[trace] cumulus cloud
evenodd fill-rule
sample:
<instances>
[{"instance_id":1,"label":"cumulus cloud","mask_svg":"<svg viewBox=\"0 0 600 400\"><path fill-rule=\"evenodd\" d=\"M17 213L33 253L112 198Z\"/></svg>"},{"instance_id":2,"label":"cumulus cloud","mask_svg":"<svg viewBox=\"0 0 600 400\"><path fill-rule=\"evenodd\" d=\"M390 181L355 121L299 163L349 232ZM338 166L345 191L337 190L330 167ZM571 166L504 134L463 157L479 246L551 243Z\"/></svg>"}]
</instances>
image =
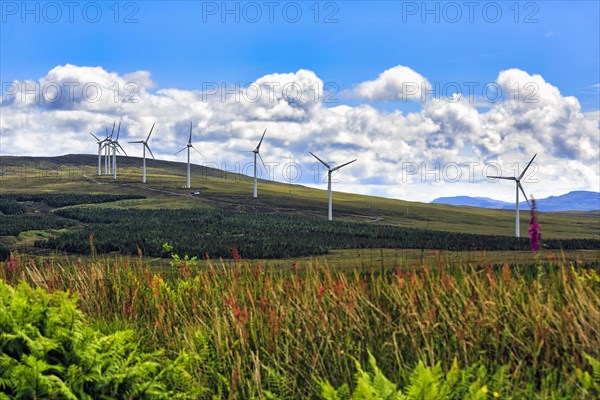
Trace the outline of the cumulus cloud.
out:
<instances>
[{"instance_id":1,"label":"cumulus cloud","mask_svg":"<svg viewBox=\"0 0 600 400\"><path fill-rule=\"evenodd\" d=\"M516 68L500 72L497 82L507 96L506 100L499 103L486 114L482 115L482 120L488 124L487 134L493 139L483 144L482 148L497 152L515 150L544 151L556 158L575 159L590 163L597 163L600 145L598 133L598 123L589 119L582 113L580 104L576 97L562 95L556 87L548 83L538 74L531 75Z\"/></svg>"},{"instance_id":2,"label":"cumulus cloud","mask_svg":"<svg viewBox=\"0 0 600 400\"><path fill-rule=\"evenodd\" d=\"M381 73L376 79L359 83L351 93L361 99L373 101L394 101L421 100L431 88L431 86L427 79L407 66L396 66Z\"/></svg>"},{"instance_id":3,"label":"cumulus cloud","mask_svg":"<svg viewBox=\"0 0 600 400\"><path fill-rule=\"evenodd\" d=\"M512 200L512 188L500 182L490 183L483 179L484 173L509 175L517 173L535 152L539 154L525 190L539 197L579 189L599 190L599 120L583 113L577 98L562 95L558 89L540 76L516 69L501 71L496 79L504 97L483 111L465 97L424 101L417 111L383 110L368 104L349 105L342 104L329 108L323 104L323 81L311 70L268 74L243 87L206 85L200 90L186 90L178 88L156 88L148 71L136 71L121 75L101 68L65 65L54 68L41 79L14 83L3 88L0 148L3 155L58 155L70 153L96 153L97 147L89 132L101 135L116 121L122 121L121 141L130 155L141 156L141 146L126 145L127 140L138 140L146 136L152 124L157 122L150 144L156 158L183 161L185 157L172 155L186 144L191 120L195 144L206 158L194 153L191 161L236 172L251 173L252 156L242 152L252 150L264 129L269 130L261 151L274 180L323 187L324 172L307 151L312 151L329 162L342 163L358 157L359 161L340 170L335 189L424 201L443 195L462 194ZM398 66L385 71L375 80L358 84L352 91L366 100L397 100L408 94L402 82L421 82L428 88L428 80L408 67ZM299 165L301 174L289 177L289 157ZM96 99L91 89L85 93L85 86L100 88L102 95ZM60 97L44 98L60 87ZM35 87L41 90L36 99Z\"/></svg>"}]
</instances>

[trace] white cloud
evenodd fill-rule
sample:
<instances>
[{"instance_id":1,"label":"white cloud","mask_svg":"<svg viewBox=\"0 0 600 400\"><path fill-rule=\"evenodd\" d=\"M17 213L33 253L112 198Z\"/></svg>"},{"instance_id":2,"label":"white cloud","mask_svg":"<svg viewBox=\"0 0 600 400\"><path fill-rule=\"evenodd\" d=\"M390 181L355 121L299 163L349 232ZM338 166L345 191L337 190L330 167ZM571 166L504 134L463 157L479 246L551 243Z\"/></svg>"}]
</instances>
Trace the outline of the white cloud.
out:
<instances>
[{"instance_id":1,"label":"white cloud","mask_svg":"<svg viewBox=\"0 0 600 400\"><path fill-rule=\"evenodd\" d=\"M359 83L351 93L359 98L372 101L385 101L390 100L395 101L420 100L425 97L425 92L431 89L431 85L426 78L408 67L398 65L383 72L374 80Z\"/></svg>"},{"instance_id":2,"label":"white cloud","mask_svg":"<svg viewBox=\"0 0 600 400\"><path fill-rule=\"evenodd\" d=\"M526 182L526 190L538 198L577 189L599 190L599 135L597 114L583 114L577 98L561 95L559 90L541 77L516 69L500 71L497 82L505 97L482 112L465 98L458 101L426 101L416 112L384 111L367 104L352 106L343 103L330 109L322 105L323 83L313 71L264 75L247 87L232 92L218 88L203 91L168 88L155 88L149 72L137 71L122 75L96 67L66 65L55 68L38 81L15 82L14 93L6 92L0 108L1 152L6 155L58 155L70 153L97 153L96 143L87 132L103 135L105 127L122 120L121 141L130 155L141 156L141 147L125 143L146 136L152 124L156 122L150 145L157 159L184 161L184 156L173 156L187 141L189 122L193 122L194 142L207 159L193 153L192 161L249 173L252 158L242 151L253 149L263 129L269 129L262 150L264 161L276 163L275 180L286 181L283 168L291 156L302 168L302 178L294 182L320 187L323 172L307 151L313 151L327 161L342 163L358 157L359 161L341 169L335 189L425 201L441 196L459 194L493 197L511 201L514 189L504 182L488 183L483 180L484 173L512 175L536 153L537 182ZM361 83L354 90L368 100L398 99L398 88L402 89L402 82L427 80L415 71L399 66L386 71L375 81ZM45 101L23 91L37 85L41 87L60 87L64 96L57 101ZM103 96L90 102L81 90L86 84L101 87ZM124 86L134 83L133 103L124 101L130 93ZM486 163L497 163L503 170L486 169ZM72 99L67 97L69 87L78 88ZM461 178L454 182L459 167ZM120 89L116 100L114 89Z\"/></svg>"},{"instance_id":3,"label":"white cloud","mask_svg":"<svg viewBox=\"0 0 600 400\"><path fill-rule=\"evenodd\" d=\"M557 88L548 83L539 75L532 75L517 69L510 69L500 73L497 81L504 93L509 94L507 99L499 103L486 114L482 115L483 121L489 124L488 134L497 137L492 146L482 146L496 152L505 152L511 150L520 150L524 152L543 152L556 158L575 159L590 163L598 163L599 147L598 124L590 120L582 113L579 101L573 96L562 96Z\"/></svg>"},{"instance_id":4,"label":"white cloud","mask_svg":"<svg viewBox=\"0 0 600 400\"><path fill-rule=\"evenodd\" d=\"M600 125L600 110L592 110L594 111L585 112L583 115L588 119L595 122Z\"/></svg>"}]
</instances>

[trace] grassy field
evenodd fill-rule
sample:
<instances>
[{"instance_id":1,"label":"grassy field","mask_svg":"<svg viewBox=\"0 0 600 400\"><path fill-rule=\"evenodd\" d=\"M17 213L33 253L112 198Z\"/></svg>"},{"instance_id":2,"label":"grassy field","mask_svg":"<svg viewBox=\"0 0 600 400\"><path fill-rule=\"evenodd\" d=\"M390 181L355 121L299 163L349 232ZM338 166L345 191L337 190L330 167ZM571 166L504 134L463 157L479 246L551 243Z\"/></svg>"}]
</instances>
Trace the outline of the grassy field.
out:
<instances>
[{"instance_id":1,"label":"grassy field","mask_svg":"<svg viewBox=\"0 0 600 400\"><path fill-rule=\"evenodd\" d=\"M0 315L10 315L0 332L0 380L8 394L27 391L25 398L48 397L62 392L110 393L111 398L291 399L306 398L349 399L351 391L359 391L358 399L382 399L399 390L406 399L593 399L600 395L600 335L597 322L600 318L600 269L540 260L535 266L519 265L495 267L449 266L442 260L415 268L403 263L386 273L324 266L320 261L298 262L292 269L262 268L262 263L235 259L231 261L174 261L170 268L159 273L142 258L102 257L73 260L69 258L39 259L17 254L0 268ZM85 322L107 339L111 347L90 343L93 358L105 360L106 373L85 378L80 371L93 360L72 354L87 345L77 341L93 334L81 334L81 320L76 323L63 295L51 300L22 286L23 282L54 294L66 290L77 295L77 304L85 314ZM131 334L118 332L130 329L140 341L140 348L126 340ZM158 374L160 364L168 371L178 368L176 376ZM3 282L20 289L14 296ZM378 365L369 367L369 353ZM153 382L153 392L147 392L147 382ZM29 339L15 342L15 336ZM53 385L58 378L64 385Z\"/></svg>"},{"instance_id":2,"label":"grassy field","mask_svg":"<svg viewBox=\"0 0 600 400\"><path fill-rule=\"evenodd\" d=\"M600 261L600 250L569 250L565 251L543 250L536 254L529 251L451 251L406 249L352 249L348 250L333 250L329 254L317 257L308 257L299 259L309 264L316 261L333 269L353 269L376 270L383 268L387 270L402 267L414 268L423 265L435 266L439 264L448 265L467 265L478 266L510 264L533 265L541 261L573 263L575 265L591 265ZM293 260L263 260L264 266L277 268L294 266Z\"/></svg>"}]
</instances>

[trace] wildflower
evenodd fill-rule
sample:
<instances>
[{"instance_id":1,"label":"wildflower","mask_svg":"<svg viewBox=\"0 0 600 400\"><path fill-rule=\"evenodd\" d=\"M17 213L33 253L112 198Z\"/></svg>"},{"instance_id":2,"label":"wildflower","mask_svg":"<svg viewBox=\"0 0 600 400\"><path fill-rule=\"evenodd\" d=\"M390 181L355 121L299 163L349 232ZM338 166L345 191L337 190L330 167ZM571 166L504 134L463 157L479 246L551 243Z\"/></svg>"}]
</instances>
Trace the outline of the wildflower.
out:
<instances>
[{"instance_id":1,"label":"wildflower","mask_svg":"<svg viewBox=\"0 0 600 400\"><path fill-rule=\"evenodd\" d=\"M499 398L500 396L500 394L498 392L494 391L493 393L493 397L495 398Z\"/></svg>"},{"instance_id":2,"label":"wildflower","mask_svg":"<svg viewBox=\"0 0 600 400\"><path fill-rule=\"evenodd\" d=\"M535 201L532 197L531 206L531 218L529 224L529 228L528 230L530 237L531 248L532 252L538 252L539 248L541 237L539 226L537 222L536 211L536 206Z\"/></svg>"},{"instance_id":3,"label":"wildflower","mask_svg":"<svg viewBox=\"0 0 600 400\"><path fill-rule=\"evenodd\" d=\"M235 265L237 266L239 262L241 259L241 257L239 253L237 248L233 247L231 250Z\"/></svg>"},{"instance_id":4,"label":"wildflower","mask_svg":"<svg viewBox=\"0 0 600 400\"><path fill-rule=\"evenodd\" d=\"M483 386L481 389L481 392L486 393L488 393L488 389L487 386Z\"/></svg>"},{"instance_id":5,"label":"wildflower","mask_svg":"<svg viewBox=\"0 0 600 400\"><path fill-rule=\"evenodd\" d=\"M12 253L11 253L9 257L8 272L11 274L14 269L15 265L14 259Z\"/></svg>"}]
</instances>

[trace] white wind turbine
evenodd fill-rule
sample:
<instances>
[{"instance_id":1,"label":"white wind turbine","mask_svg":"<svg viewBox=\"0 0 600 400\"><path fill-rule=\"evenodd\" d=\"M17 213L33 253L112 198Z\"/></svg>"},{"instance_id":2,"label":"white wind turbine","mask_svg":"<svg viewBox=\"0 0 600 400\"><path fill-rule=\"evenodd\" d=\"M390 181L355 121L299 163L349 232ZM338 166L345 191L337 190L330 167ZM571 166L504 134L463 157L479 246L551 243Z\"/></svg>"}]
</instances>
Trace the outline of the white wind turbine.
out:
<instances>
[{"instance_id":1,"label":"white wind turbine","mask_svg":"<svg viewBox=\"0 0 600 400\"><path fill-rule=\"evenodd\" d=\"M332 192L331 181L332 173L347 165L353 163L358 159L355 159L344 164L340 165L336 167L332 167L319 158L311 152L309 153L312 155L327 168L328 172L328 220L331 221L332 219Z\"/></svg>"},{"instance_id":2,"label":"white wind turbine","mask_svg":"<svg viewBox=\"0 0 600 400\"><path fill-rule=\"evenodd\" d=\"M521 181L525 174L527 170L537 155L535 154L525 168L518 177L489 176L486 178L493 178L498 179L511 180L515 181L516 185L516 217L515 237L520 237L520 232L519 209L519 190L521 191L528 205L530 205L525 192L521 184Z\"/></svg>"},{"instance_id":3,"label":"white wind turbine","mask_svg":"<svg viewBox=\"0 0 600 400\"><path fill-rule=\"evenodd\" d=\"M119 143L118 140L120 132L120 128L121 122L119 122L116 139L114 140L111 139L111 143L113 151L113 179L116 180L117 178L117 163L116 154L118 150L117 147L121 149L126 156L128 155Z\"/></svg>"},{"instance_id":4,"label":"white wind turbine","mask_svg":"<svg viewBox=\"0 0 600 400\"><path fill-rule=\"evenodd\" d=\"M256 148L252 151L254 154L254 180L253 197L257 199L257 156L259 157L266 170L266 166L264 162L264 161L260 155L260 147L262 143L267 130L266 128Z\"/></svg>"},{"instance_id":5,"label":"white wind turbine","mask_svg":"<svg viewBox=\"0 0 600 400\"><path fill-rule=\"evenodd\" d=\"M112 137L114 133L115 126L115 122L113 122L113 127L110 136L108 132L108 128L106 127L107 142L103 146L105 154L104 153L105 169L105 175L110 175L111 173L110 153L112 146Z\"/></svg>"},{"instance_id":6,"label":"white wind turbine","mask_svg":"<svg viewBox=\"0 0 600 400\"><path fill-rule=\"evenodd\" d=\"M154 160L155 158L150 148L147 143L150 137L152 132L155 125L155 122L152 126L150 131L146 139L146 140L135 141L131 141L127 143L142 143L143 145L143 170L142 183L146 183L146 149L148 149Z\"/></svg>"},{"instance_id":7,"label":"white wind turbine","mask_svg":"<svg viewBox=\"0 0 600 400\"><path fill-rule=\"evenodd\" d=\"M100 176L102 175L101 163L102 157L102 150L105 145L105 142L109 141L108 133L107 132L107 137L105 139L101 140L95 135L91 132L90 131L90 135L91 135L97 140L98 148L98 170L97 175Z\"/></svg>"},{"instance_id":8,"label":"white wind turbine","mask_svg":"<svg viewBox=\"0 0 600 400\"><path fill-rule=\"evenodd\" d=\"M192 143L192 122L190 122L190 130L189 139L187 145L182 149L173 155L176 155L187 149L187 184L186 188L189 189L191 188L191 184L190 153L190 148L193 148L195 150L203 157L202 153L195 148Z\"/></svg>"}]
</instances>

